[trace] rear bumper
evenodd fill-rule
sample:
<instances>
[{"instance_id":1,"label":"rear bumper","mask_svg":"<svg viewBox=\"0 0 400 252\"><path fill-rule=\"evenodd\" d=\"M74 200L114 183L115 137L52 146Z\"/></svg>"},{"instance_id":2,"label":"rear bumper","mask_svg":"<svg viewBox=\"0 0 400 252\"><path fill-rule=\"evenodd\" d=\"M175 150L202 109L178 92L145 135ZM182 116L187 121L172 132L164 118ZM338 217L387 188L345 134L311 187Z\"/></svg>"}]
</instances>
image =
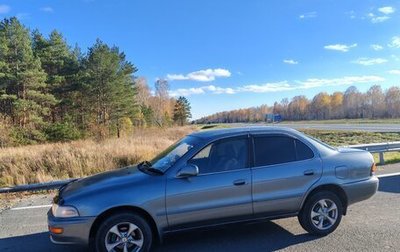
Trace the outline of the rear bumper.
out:
<instances>
[{"instance_id":1,"label":"rear bumper","mask_svg":"<svg viewBox=\"0 0 400 252\"><path fill-rule=\"evenodd\" d=\"M58 244L74 244L89 245L89 240L90 230L93 223L96 217L85 217L63 218L58 218L54 217L51 210L49 210L48 214L48 226L51 227L63 228L63 234L55 234L50 232L50 239L53 243Z\"/></svg>"},{"instance_id":2,"label":"rear bumper","mask_svg":"<svg viewBox=\"0 0 400 252\"><path fill-rule=\"evenodd\" d=\"M373 176L369 178L369 179L361 181L345 184L341 186L344 190L347 196L348 201L348 205L350 205L367 199L373 196L377 191L379 184L379 179L375 176Z\"/></svg>"}]
</instances>

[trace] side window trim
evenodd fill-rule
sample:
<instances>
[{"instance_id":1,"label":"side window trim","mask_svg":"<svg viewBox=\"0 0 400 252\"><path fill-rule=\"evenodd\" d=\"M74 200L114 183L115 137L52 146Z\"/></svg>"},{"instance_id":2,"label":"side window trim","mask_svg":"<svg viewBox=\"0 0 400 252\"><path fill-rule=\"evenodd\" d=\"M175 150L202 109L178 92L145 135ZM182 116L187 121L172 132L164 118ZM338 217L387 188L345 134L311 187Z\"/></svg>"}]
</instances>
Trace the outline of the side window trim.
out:
<instances>
[{"instance_id":1,"label":"side window trim","mask_svg":"<svg viewBox=\"0 0 400 252\"><path fill-rule=\"evenodd\" d=\"M205 146L193 154L187 159L186 164L196 156L196 155L209 146L220 142L234 140L245 139L247 143L247 150L248 154L246 159L246 165L244 168L232 170L206 173L199 173L198 177L199 176L214 174L222 173L239 171L242 170L246 170L252 168L251 163L250 156L251 154L250 149L251 135L247 133L245 134L238 135L232 136L228 136L216 139L206 143ZM253 149L252 147L251 150Z\"/></svg>"},{"instance_id":2,"label":"side window trim","mask_svg":"<svg viewBox=\"0 0 400 252\"><path fill-rule=\"evenodd\" d=\"M294 142L296 153L296 161L303 161L313 159L317 156L316 155L313 149L314 148L312 148L307 144L303 141L297 138L296 139L295 137ZM298 153L297 144L296 140L300 142L306 146L306 147L310 149L313 155L311 158L299 160Z\"/></svg>"},{"instance_id":3,"label":"side window trim","mask_svg":"<svg viewBox=\"0 0 400 252\"><path fill-rule=\"evenodd\" d=\"M280 165L292 163L315 159L317 156L315 152L314 148L310 147L308 143L306 143L298 138L299 137L290 134L284 133L279 133L273 132L275 133L258 133L250 134L251 149L252 154L251 155L251 168L256 168L254 169L265 167L269 167L278 166ZM294 145L296 158L296 160L295 161L291 161L283 163L266 165L258 166L257 167L255 163L256 161L255 152L256 154L255 147L255 143L254 139L258 137L272 137L274 136L288 137L294 140ZM307 146L312 151L313 155L313 157L309 159L299 160L298 159L298 154L297 149L296 142L295 140L297 140L301 142Z\"/></svg>"},{"instance_id":4,"label":"side window trim","mask_svg":"<svg viewBox=\"0 0 400 252\"><path fill-rule=\"evenodd\" d=\"M296 139L292 139L293 141L295 151L296 161L301 161L299 160L299 156L298 152Z\"/></svg>"}]
</instances>

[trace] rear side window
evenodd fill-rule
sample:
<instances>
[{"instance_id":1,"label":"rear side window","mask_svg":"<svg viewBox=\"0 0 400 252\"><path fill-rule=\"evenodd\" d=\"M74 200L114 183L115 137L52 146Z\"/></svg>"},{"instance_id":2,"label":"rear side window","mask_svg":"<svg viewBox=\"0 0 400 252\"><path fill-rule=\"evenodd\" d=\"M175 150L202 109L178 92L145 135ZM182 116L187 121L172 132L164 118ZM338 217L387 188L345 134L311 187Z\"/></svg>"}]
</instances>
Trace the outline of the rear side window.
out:
<instances>
[{"instance_id":1,"label":"rear side window","mask_svg":"<svg viewBox=\"0 0 400 252\"><path fill-rule=\"evenodd\" d=\"M255 166L264 166L285 163L301 160L309 159L313 157L314 155L311 149L299 140L286 136L263 136L261 137L254 137L255 157Z\"/></svg>"},{"instance_id":2,"label":"rear side window","mask_svg":"<svg viewBox=\"0 0 400 252\"><path fill-rule=\"evenodd\" d=\"M295 139L296 148L297 154L297 160L303 160L310 159L314 157L314 153L313 152L309 147L299 140Z\"/></svg>"},{"instance_id":3,"label":"rear side window","mask_svg":"<svg viewBox=\"0 0 400 252\"><path fill-rule=\"evenodd\" d=\"M268 136L266 137L258 137L254 138L255 152L255 166L263 166L284 163L296 161L296 154L293 139L283 136Z\"/></svg>"}]
</instances>

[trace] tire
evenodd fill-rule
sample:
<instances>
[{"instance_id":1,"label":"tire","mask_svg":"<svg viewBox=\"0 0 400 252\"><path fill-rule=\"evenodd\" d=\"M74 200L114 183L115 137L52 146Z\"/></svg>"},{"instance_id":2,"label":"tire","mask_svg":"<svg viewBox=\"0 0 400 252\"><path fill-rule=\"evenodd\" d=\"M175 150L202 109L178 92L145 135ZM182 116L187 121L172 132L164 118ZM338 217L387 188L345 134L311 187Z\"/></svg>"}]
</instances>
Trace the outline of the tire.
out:
<instances>
[{"instance_id":1,"label":"tire","mask_svg":"<svg viewBox=\"0 0 400 252\"><path fill-rule=\"evenodd\" d=\"M94 251L98 252L119 251L124 252L124 246L127 246L127 251L133 251L148 252L151 248L153 237L151 229L149 225L140 215L129 213L118 213L107 218L100 224L95 237L93 246L92 247ZM131 229L133 231L128 234ZM119 232L119 236L115 234ZM113 245L115 244L120 244L117 246Z\"/></svg>"},{"instance_id":2,"label":"tire","mask_svg":"<svg viewBox=\"0 0 400 252\"><path fill-rule=\"evenodd\" d=\"M329 191L320 191L308 198L298 216L298 219L302 227L309 233L313 235L322 236L328 235L334 231L338 226L341 220L343 213L343 209L342 202L336 194Z\"/></svg>"}]
</instances>

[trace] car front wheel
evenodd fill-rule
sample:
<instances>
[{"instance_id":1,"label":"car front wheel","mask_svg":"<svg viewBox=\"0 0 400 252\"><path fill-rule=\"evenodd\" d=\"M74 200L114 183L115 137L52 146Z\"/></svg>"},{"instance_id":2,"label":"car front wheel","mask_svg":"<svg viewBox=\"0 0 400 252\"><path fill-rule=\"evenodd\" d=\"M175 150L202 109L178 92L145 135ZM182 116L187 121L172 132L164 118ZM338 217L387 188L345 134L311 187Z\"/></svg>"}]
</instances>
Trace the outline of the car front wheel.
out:
<instances>
[{"instance_id":1,"label":"car front wheel","mask_svg":"<svg viewBox=\"0 0 400 252\"><path fill-rule=\"evenodd\" d=\"M147 222L139 215L128 213L122 213L113 215L105 220L99 227L97 234L95 238L94 250L102 252L145 252L149 251L152 243L152 236L151 229Z\"/></svg>"},{"instance_id":2,"label":"car front wheel","mask_svg":"<svg viewBox=\"0 0 400 252\"><path fill-rule=\"evenodd\" d=\"M326 235L334 231L338 226L341 220L343 213L343 207L341 202L337 195L331 192L327 191L321 191L311 196L305 203L303 208L298 216L299 221L302 227L308 232L315 235Z\"/></svg>"}]
</instances>

